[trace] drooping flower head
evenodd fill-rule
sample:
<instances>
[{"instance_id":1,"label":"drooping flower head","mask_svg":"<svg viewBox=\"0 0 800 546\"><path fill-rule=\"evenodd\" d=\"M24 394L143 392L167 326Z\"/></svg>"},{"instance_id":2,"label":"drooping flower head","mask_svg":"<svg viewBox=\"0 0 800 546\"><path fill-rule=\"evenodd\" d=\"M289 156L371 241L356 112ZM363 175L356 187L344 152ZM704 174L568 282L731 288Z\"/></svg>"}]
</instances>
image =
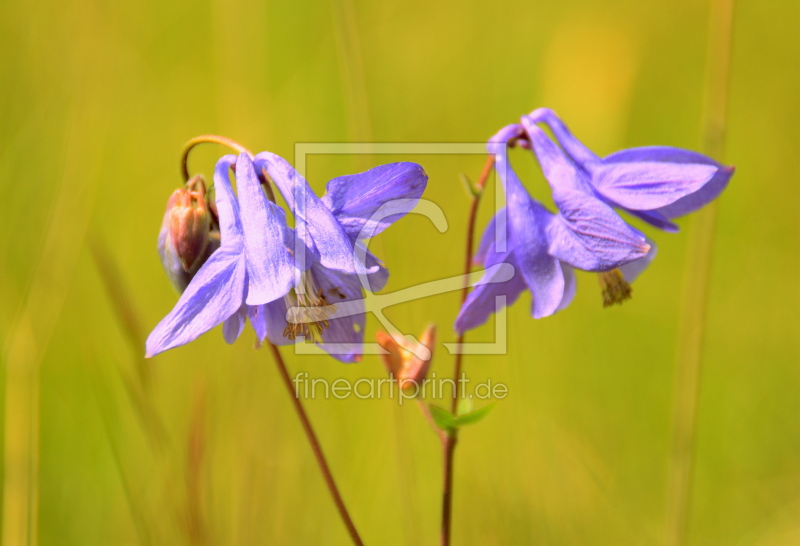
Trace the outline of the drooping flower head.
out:
<instances>
[{"instance_id":1,"label":"drooping flower head","mask_svg":"<svg viewBox=\"0 0 800 546\"><path fill-rule=\"evenodd\" d=\"M532 315L536 318L547 316L567 306L575 293L574 268L598 273L605 306L620 303L631 296L630 283L652 262L657 250L654 243L622 220L611 207L620 208L665 231L678 231L671 219L697 210L717 197L727 185L734 170L696 152L669 147L649 147L628 149L600 158L579 142L552 110L542 108L521 119L521 124L505 127L490 141L489 152L497 154L497 170L506 192L507 206L496 214L484 236L475 261L487 267L502 262L511 263L520 273L504 283L492 283L485 277L468 297L456 321L456 330L462 332L482 324L496 308L495 297L504 295L507 306L514 302L522 291L529 289L533 295ZM508 162L505 149L516 144L532 149L551 188L558 213L554 215L527 193ZM558 145L536 124L544 123L552 130Z\"/></svg>"},{"instance_id":2,"label":"drooping flower head","mask_svg":"<svg viewBox=\"0 0 800 546\"><path fill-rule=\"evenodd\" d=\"M267 200L261 189L251 161L245 153L237 159L229 155L222 158L217 163L214 176L216 203L219 219L221 244L193 277L173 309L156 327L147 339L147 357L190 342L217 325L222 324L224 337L230 344L237 339L242 330L248 305L258 305L281 297L292 287L297 265L287 244L293 241L292 231L287 225L283 210ZM228 172L236 164L239 199L234 195Z\"/></svg>"},{"instance_id":3,"label":"drooping flower head","mask_svg":"<svg viewBox=\"0 0 800 546\"><path fill-rule=\"evenodd\" d=\"M427 177L418 165L410 163L384 165L362 174L334 179L328 185L328 194L322 199L315 196L306 183L282 158L265 152L256 157L255 164L248 155L226 156L218 162L215 173L216 201L221 232L221 246L197 272L175 307L150 335L147 342L147 356L187 343L220 323L226 340L231 344L240 335L248 316L260 340L268 339L278 346L302 340L314 341L339 360L350 362L359 361L364 332L364 306L360 273L368 289L377 290L385 285L389 273L381 262L368 252L363 260L353 251L365 234L369 237L386 227L413 208L424 190ZM258 175L263 168L276 183L296 216L296 231L288 227L283 210L268 200L261 187ZM378 229L365 230L375 210L393 202L402 203L391 217L384 217ZM232 189L227 172L236 163L238 201Z\"/></svg>"},{"instance_id":4,"label":"drooping flower head","mask_svg":"<svg viewBox=\"0 0 800 546\"><path fill-rule=\"evenodd\" d=\"M557 141L572 163L585 174L588 182L599 197L612 206L625 210L658 228L668 231L678 231L678 226L670 220L698 210L718 197L727 186L735 170L697 152L668 146L655 146L626 149L601 158L576 139L558 116L551 109L541 108L522 118L522 122L526 129L532 129L536 123L544 123L551 129Z\"/></svg>"}]
</instances>

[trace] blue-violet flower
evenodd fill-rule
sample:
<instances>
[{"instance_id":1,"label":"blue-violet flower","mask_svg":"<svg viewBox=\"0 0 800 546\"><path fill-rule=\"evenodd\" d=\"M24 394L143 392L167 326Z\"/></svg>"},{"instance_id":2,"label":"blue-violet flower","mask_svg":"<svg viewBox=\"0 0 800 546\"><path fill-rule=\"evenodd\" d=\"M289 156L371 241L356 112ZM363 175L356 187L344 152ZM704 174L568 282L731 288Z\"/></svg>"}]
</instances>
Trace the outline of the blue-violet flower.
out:
<instances>
[{"instance_id":1,"label":"blue-violet flower","mask_svg":"<svg viewBox=\"0 0 800 546\"><path fill-rule=\"evenodd\" d=\"M604 290L614 302L629 296L629 283L643 270L655 255L656 248L642 233L626 224L612 208L594 195L585 176L538 127L529 128L510 124L489 140L488 151L497 155L495 166L506 193L506 207L497 213L485 232L474 261L487 267L500 263L508 263L514 266L516 274L506 282L492 283L483 278L469 295L456 320L455 328L460 333L481 325L496 311L496 296L505 296L505 305L511 305L525 289L530 290L533 299L531 312L534 318L546 317L569 305L575 294L575 269L598 272L608 285ZM524 145L533 147L553 192L553 199L559 211L556 215L528 194L508 161L506 148L524 140Z\"/></svg>"},{"instance_id":2,"label":"blue-violet flower","mask_svg":"<svg viewBox=\"0 0 800 546\"><path fill-rule=\"evenodd\" d=\"M604 158L600 158L574 137L568 128L551 109L539 108L523 118L522 123L528 130L536 123L545 123L552 131L556 139L570 159L586 176L592 188L600 198L610 205L627 211L660 229L675 232L679 227L670 220L697 210L715 199L726 187L736 169L721 164L702 154L689 150L664 146L639 147L618 151Z\"/></svg>"},{"instance_id":3,"label":"blue-violet flower","mask_svg":"<svg viewBox=\"0 0 800 546\"><path fill-rule=\"evenodd\" d=\"M214 173L221 232L221 246L198 271L170 314L161 321L147 340L147 356L187 343L222 322L226 342L232 343L240 334L248 317L260 340L268 339L278 346L304 339L316 342L337 359L347 362L359 361L364 332L364 306L360 276L369 290L378 290L385 285L389 273L381 262L364 249L362 240L379 232L413 208L425 188L427 177L421 167L412 163L398 163L377 167L365 173L337 178L328 182L328 193L321 199L315 196L306 183L286 161L265 151L253 160L243 153L236 162L238 204L233 193L227 173L235 159L228 155L219 161ZM269 201L261 189L256 170L263 168L276 183L296 216L296 231L288 227L282 209Z\"/></svg>"}]
</instances>

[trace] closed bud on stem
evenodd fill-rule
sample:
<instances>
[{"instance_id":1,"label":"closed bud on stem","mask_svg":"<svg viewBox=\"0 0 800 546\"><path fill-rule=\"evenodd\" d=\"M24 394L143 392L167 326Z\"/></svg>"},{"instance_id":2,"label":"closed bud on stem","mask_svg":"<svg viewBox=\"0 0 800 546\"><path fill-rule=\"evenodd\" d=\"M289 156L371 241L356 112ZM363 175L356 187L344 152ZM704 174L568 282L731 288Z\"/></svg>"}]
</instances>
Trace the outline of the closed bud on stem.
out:
<instances>
[{"instance_id":1,"label":"closed bud on stem","mask_svg":"<svg viewBox=\"0 0 800 546\"><path fill-rule=\"evenodd\" d=\"M203 178L199 174L187 182L185 187L175 190L168 200L158 240L158 249L162 264L171 282L179 292L183 292L195 274L219 245L219 233L212 225L212 218L206 199L206 188Z\"/></svg>"},{"instance_id":2,"label":"closed bud on stem","mask_svg":"<svg viewBox=\"0 0 800 546\"><path fill-rule=\"evenodd\" d=\"M414 390L419 392L419 386L426 377L432 360L435 343L435 325L429 325L422 334L419 342L411 342L401 337L395 337L383 331L378 331L376 335L376 341L387 353L381 355L384 364L390 374L398 383L403 390Z\"/></svg>"}]
</instances>

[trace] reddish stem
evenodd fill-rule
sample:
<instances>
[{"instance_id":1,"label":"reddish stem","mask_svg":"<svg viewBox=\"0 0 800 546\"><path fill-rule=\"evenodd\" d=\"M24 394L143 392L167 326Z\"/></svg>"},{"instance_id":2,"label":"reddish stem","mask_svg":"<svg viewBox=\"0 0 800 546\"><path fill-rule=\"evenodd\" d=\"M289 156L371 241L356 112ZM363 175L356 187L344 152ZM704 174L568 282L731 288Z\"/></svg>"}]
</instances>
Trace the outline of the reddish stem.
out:
<instances>
[{"instance_id":1,"label":"reddish stem","mask_svg":"<svg viewBox=\"0 0 800 546\"><path fill-rule=\"evenodd\" d=\"M441 546L449 546L451 531L453 465L455 447L457 442L457 435L455 430L452 434L441 434L443 451L443 483L442 506ZM488 157L476 186L477 191L472 202L468 221L465 263L464 269L465 277L464 285L462 290L461 305L466 301L469 291L469 282L468 278L472 265L475 227L480 197L495 163L495 157L493 154ZM458 337L457 342L459 349L455 356L453 395L451 405L451 412L454 416L457 410L459 377L460 379L463 357L460 348L465 335L461 333Z\"/></svg>"},{"instance_id":2,"label":"reddish stem","mask_svg":"<svg viewBox=\"0 0 800 546\"><path fill-rule=\"evenodd\" d=\"M348 512L341 495L337 487L316 435L300 400L295 390L290 376L278 348L273 343L268 343L282 379L289 393L318 465L341 518L345 525L352 541L358 546L363 546L363 543Z\"/></svg>"}]
</instances>

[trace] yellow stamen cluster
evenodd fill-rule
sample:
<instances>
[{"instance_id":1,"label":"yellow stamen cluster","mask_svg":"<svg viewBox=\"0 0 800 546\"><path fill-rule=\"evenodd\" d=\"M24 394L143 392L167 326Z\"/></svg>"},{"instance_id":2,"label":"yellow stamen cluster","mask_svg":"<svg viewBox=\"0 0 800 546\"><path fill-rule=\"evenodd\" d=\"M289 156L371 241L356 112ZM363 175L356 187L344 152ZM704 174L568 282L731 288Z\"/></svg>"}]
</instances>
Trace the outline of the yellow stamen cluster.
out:
<instances>
[{"instance_id":1,"label":"yellow stamen cluster","mask_svg":"<svg viewBox=\"0 0 800 546\"><path fill-rule=\"evenodd\" d=\"M316 290L309 275L304 274L302 281L302 291L294 290L287 296L287 325L282 335L291 341L302 335L308 342L322 342L322 332L329 327L329 317L337 311L336 305L329 304L321 288Z\"/></svg>"},{"instance_id":2,"label":"yellow stamen cluster","mask_svg":"<svg viewBox=\"0 0 800 546\"><path fill-rule=\"evenodd\" d=\"M604 307L608 307L615 304L621 304L626 300L631 298L632 291L632 287L624 278L622 272L617 268L607 272L602 272L598 274L600 286L601 286Z\"/></svg>"}]
</instances>

